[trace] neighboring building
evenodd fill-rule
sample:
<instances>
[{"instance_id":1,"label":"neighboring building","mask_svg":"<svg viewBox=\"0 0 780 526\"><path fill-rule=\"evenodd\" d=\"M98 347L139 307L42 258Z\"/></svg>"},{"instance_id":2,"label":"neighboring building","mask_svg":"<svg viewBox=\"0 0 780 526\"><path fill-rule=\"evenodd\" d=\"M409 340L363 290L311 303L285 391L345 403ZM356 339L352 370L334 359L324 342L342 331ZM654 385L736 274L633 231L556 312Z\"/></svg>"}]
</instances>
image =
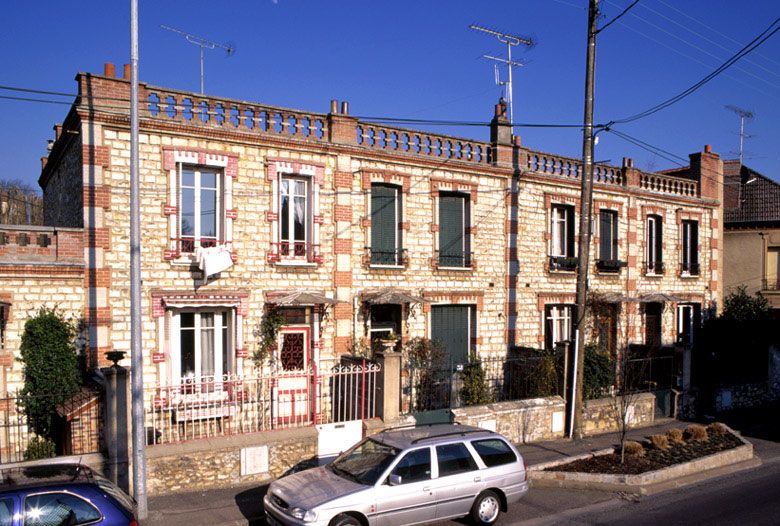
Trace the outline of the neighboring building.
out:
<instances>
[{"instance_id":1,"label":"neighboring building","mask_svg":"<svg viewBox=\"0 0 780 526\"><path fill-rule=\"evenodd\" d=\"M726 292L740 286L745 286L748 293L753 294L759 292L769 300L774 316L780 318L780 184L742 164L737 160L724 161L724 212L725 218L724 231L724 284Z\"/></svg>"},{"instance_id":2,"label":"neighboring building","mask_svg":"<svg viewBox=\"0 0 780 526\"><path fill-rule=\"evenodd\" d=\"M148 417L175 423L233 415L210 412L220 399L247 400L248 378L272 370L267 361L257 368L251 357L259 347L264 320L270 309L282 315L281 336L273 354L275 392L265 406L283 423L316 421L320 406L308 392L314 384L300 376L328 370L362 338L383 339L393 332L404 341L422 335L442 342L451 365L466 363L471 352L486 360L503 360L515 347L548 347L572 338L581 167L578 160L530 150L512 137L504 103L497 104L488 143L358 121L334 100L327 115L213 97L141 84L140 155L144 377ZM690 341L701 313L720 301L722 165L719 157L707 148L690 156L692 168L680 173L644 173L627 158L620 167L596 165L594 192L594 240L590 257L590 289L612 307L609 322L595 338L615 354L623 341L644 344L650 349ZM57 290L80 297L73 307L82 313L89 331L87 351L91 366L107 366L105 351L130 351L129 210L129 80L114 77L112 66L103 75L77 74L79 96L58 132L41 174L46 224L58 229L83 229L84 269L77 283ZM206 403L189 408L187 395L207 393ZM18 289L10 308L33 300ZM19 386L19 365L13 365L12 386ZM20 335L20 319L12 330Z\"/></svg>"}]
</instances>

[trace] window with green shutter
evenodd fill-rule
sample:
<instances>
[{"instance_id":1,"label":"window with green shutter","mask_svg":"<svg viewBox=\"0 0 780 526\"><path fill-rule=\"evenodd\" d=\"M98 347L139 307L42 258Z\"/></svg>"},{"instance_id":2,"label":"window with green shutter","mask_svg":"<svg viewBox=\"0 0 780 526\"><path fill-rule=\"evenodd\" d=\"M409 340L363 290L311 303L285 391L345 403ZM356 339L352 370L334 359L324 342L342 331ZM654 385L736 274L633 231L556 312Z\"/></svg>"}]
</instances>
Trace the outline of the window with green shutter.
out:
<instances>
[{"instance_id":1,"label":"window with green shutter","mask_svg":"<svg viewBox=\"0 0 780 526\"><path fill-rule=\"evenodd\" d=\"M458 268L471 266L470 248L468 232L469 224L469 197L463 194L442 192L439 197L439 249L438 262L440 267L453 267Z\"/></svg>"},{"instance_id":2,"label":"window with green shutter","mask_svg":"<svg viewBox=\"0 0 780 526\"><path fill-rule=\"evenodd\" d=\"M380 184L372 184L371 192L371 265L398 265L402 264L399 226L401 222L400 214L401 208L399 189L395 186Z\"/></svg>"}]
</instances>

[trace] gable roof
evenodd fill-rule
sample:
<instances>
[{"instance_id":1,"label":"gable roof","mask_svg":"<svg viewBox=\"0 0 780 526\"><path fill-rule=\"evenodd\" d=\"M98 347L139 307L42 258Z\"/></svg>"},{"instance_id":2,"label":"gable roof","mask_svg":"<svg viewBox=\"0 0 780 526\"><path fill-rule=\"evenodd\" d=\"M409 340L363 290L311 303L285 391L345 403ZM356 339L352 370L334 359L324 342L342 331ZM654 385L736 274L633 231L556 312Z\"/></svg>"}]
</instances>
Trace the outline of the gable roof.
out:
<instances>
[{"instance_id":1,"label":"gable roof","mask_svg":"<svg viewBox=\"0 0 780 526\"><path fill-rule=\"evenodd\" d=\"M751 226L769 226L780 225L780 184L739 162L739 160L726 160L724 164L724 223L727 228L735 228Z\"/></svg>"}]
</instances>

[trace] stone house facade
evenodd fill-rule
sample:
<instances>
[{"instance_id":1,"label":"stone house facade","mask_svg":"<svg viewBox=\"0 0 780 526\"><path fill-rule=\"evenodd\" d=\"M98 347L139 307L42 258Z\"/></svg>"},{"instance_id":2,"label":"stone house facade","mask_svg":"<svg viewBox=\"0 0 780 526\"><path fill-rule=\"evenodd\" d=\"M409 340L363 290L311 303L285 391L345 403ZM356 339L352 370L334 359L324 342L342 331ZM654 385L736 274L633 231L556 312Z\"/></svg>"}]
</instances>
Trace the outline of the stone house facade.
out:
<instances>
[{"instance_id":1,"label":"stone house facade","mask_svg":"<svg viewBox=\"0 0 780 526\"><path fill-rule=\"evenodd\" d=\"M285 371L332 365L361 340L398 335L402 342L421 335L442 341L452 364L464 363L472 352L483 358L504 358L513 347L543 347L570 338L574 301L580 162L529 149L512 136L504 104L498 103L490 127L491 141L483 142L363 122L349 115L348 104L332 101L329 113L310 113L140 84L140 151L144 376L147 386L167 386L270 369L268 360L258 366L252 357L260 345L260 331L270 309L280 313L283 321L273 363ZM655 346L669 344L690 333L696 317L718 303L721 292L721 161L708 147L691 156L691 168L685 173L644 173L626 158L621 166L597 165L594 195L594 237L589 288L625 305L604 338L616 345L620 326L630 340ZM88 354L91 366L107 366L105 351L130 349L129 214L129 82L107 67L103 75L77 74L79 95L57 133L41 174L47 226L83 231L82 272L69 290L89 329Z\"/></svg>"}]
</instances>

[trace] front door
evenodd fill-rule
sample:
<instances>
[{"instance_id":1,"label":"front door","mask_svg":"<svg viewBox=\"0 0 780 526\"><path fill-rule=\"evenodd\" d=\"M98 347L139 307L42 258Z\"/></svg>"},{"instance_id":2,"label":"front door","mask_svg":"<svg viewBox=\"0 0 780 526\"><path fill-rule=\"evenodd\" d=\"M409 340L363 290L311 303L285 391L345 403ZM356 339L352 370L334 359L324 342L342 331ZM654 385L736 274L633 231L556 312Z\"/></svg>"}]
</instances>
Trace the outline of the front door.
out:
<instances>
[{"instance_id":1,"label":"front door","mask_svg":"<svg viewBox=\"0 0 780 526\"><path fill-rule=\"evenodd\" d=\"M310 329L306 327L283 327L280 331L277 357L278 371L276 385L273 390L274 410L274 423L279 426L294 423L303 423L311 421L314 401L312 382L312 373L310 365Z\"/></svg>"},{"instance_id":2,"label":"front door","mask_svg":"<svg viewBox=\"0 0 780 526\"><path fill-rule=\"evenodd\" d=\"M660 348L662 344L662 319L663 303L645 303L645 344L649 350L655 350Z\"/></svg>"}]
</instances>

